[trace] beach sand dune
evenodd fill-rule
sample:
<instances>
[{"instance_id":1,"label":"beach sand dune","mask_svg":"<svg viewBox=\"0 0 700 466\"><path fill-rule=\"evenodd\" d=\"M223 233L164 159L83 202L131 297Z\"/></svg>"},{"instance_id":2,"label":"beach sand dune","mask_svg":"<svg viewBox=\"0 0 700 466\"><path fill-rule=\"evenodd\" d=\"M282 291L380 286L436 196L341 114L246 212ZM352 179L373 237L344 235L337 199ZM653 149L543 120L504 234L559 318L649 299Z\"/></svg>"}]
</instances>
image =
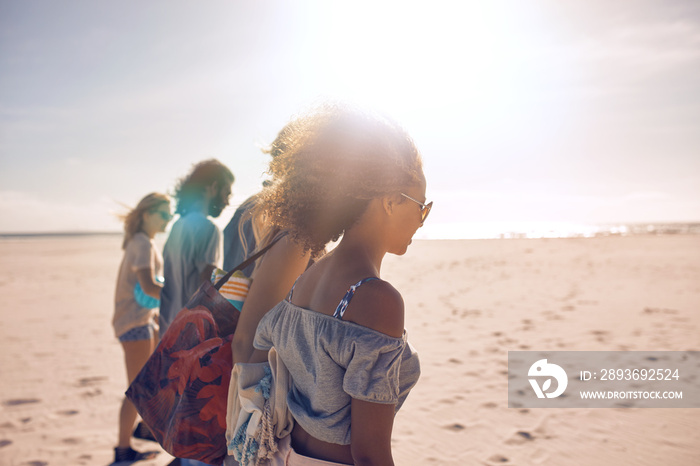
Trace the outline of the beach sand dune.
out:
<instances>
[{"instance_id":1,"label":"beach sand dune","mask_svg":"<svg viewBox=\"0 0 700 466\"><path fill-rule=\"evenodd\" d=\"M422 377L396 419L393 443L397 465L479 465L591 465L624 464L647 465L695 465L700 457L700 417L694 409L522 409L507 408L507 353L518 350L700 350L700 237L673 235L576 239L415 241L404 258L388 256L381 274L403 293L407 310L406 325L410 340L421 354ZM0 240L0 349L0 465L106 465L111 462L116 436L118 407L126 385L122 351L111 329L114 287L121 254L118 236L12 239ZM166 465L172 458L163 451L156 459L138 464ZM159 449L153 443L134 441L138 449Z\"/></svg>"}]
</instances>

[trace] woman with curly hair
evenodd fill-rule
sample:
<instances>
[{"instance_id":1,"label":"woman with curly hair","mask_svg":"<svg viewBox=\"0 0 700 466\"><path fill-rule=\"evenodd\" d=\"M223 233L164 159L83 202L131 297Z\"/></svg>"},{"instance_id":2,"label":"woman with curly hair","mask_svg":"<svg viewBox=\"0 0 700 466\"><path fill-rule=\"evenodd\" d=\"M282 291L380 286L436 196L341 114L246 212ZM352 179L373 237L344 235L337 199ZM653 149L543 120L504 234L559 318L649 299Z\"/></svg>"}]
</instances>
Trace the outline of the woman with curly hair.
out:
<instances>
[{"instance_id":1,"label":"woman with curly hair","mask_svg":"<svg viewBox=\"0 0 700 466\"><path fill-rule=\"evenodd\" d=\"M390 442L394 416L417 380L420 372L417 356L409 344L404 329L404 304L400 293L379 275L385 253L404 254L414 234L425 220L433 203L425 204L426 183L419 154L408 134L390 119L341 105L326 105L293 120L273 143L272 151L276 153L270 165L271 183L261 194L255 212L258 225L264 220L268 239L283 230L287 235L264 256L253 275L253 284L244 305L233 342L234 361L265 362L272 347L289 371L291 386L286 402L295 423L290 435L281 440L272 464L393 464ZM318 258L328 242L342 237L334 250ZM319 259L306 270L309 258Z\"/></svg>"},{"instance_id":2,"label":"woman with curly hair","mask_svg":"<svg viewBox=\"0 0 700 466\"><path fill-rule=\"evenodd\" d=\"M163 258L153 242L156 233L164 231L172 217L169 196L159 193L151 193L144 197L135 208L122 217L125 231L123 244L124 254L119 270L115 296L115 309L113 319L114 331L124 350L128 384L132 382L148 359L158 343L157 310L162 284L156 280L163 274ZM120 409L118 443L115 449L115 462L124 461L134 461L151 458L154 453L140 453L131 448L130 441L137 415L136 409L130 401L124 398ZM137 284L146 296L150 297L151 304L137 301L135 294ZM139 435L147 435L151 432L143 432Z\"/></svg>"}]
</instances>

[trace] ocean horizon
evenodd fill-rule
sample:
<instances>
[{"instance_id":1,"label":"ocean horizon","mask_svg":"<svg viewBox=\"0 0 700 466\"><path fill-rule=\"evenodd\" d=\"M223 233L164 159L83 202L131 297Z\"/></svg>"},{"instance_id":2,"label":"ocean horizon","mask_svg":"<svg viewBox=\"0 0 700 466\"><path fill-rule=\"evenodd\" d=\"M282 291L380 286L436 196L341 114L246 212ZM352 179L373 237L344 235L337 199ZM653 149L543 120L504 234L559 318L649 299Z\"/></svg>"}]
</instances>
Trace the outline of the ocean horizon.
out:
<instances>
[{"instance_id":1,"label":"ocean horizon","mask_svg":"<svg viewBox=\"0 0 700 466\"><path fill-rule=\"evenodd\" d=\"M700 221L698 222L646 222L593 224L589 223L549 222L467 222L427 225L418 231L414 238L418 240L500 239L570 238L588 238L612 236L671 235L700 235ZM120 236L124 233L120 231L48 231L44 232L0 232L0 239L65 238L105 236Z\"/></svg>"}]
</instances>

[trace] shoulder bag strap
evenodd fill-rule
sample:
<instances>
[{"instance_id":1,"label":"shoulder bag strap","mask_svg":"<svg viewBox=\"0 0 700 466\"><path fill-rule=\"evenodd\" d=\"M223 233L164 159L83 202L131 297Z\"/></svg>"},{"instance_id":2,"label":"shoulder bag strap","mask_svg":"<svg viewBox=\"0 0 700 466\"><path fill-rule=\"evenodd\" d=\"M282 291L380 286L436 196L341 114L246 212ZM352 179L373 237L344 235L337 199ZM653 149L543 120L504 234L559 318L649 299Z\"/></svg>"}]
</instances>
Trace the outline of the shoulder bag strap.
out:
<instances>
[{"instance_id":1,"label":"shoulder bag strap","mask_svg":"<svg viewBox=\"0 0 700 466\"><path fill-rule=\"evenodd\" d=\"M241 270L245 268L253 263L266 252L283 237L287 234L285 233L278 234L270 243L250 257L232 269L223 276L214 286L218 291L236 271Z\"/></svg>"}]
</instances>

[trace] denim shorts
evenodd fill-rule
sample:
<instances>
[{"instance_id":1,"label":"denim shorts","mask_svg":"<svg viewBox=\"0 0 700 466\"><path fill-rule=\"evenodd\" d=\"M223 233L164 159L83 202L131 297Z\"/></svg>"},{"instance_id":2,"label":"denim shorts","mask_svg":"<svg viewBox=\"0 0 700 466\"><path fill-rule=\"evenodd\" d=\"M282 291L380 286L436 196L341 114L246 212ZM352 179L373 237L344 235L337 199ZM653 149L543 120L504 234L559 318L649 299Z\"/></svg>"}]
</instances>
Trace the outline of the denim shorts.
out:
<instances>
[{"instance_id":1,"label":"denim shorts","mask_svg":"<svg viewBox=\"0 0 700 466\"><path fill-rule=\"evenodd\" d=\"M120 342L129 342L134 341L149 340L153 337L154 333L154 325L151 323L146 325L134 328L129 330L123 334L118 338Z\"/></svg>"}]
</instances>

